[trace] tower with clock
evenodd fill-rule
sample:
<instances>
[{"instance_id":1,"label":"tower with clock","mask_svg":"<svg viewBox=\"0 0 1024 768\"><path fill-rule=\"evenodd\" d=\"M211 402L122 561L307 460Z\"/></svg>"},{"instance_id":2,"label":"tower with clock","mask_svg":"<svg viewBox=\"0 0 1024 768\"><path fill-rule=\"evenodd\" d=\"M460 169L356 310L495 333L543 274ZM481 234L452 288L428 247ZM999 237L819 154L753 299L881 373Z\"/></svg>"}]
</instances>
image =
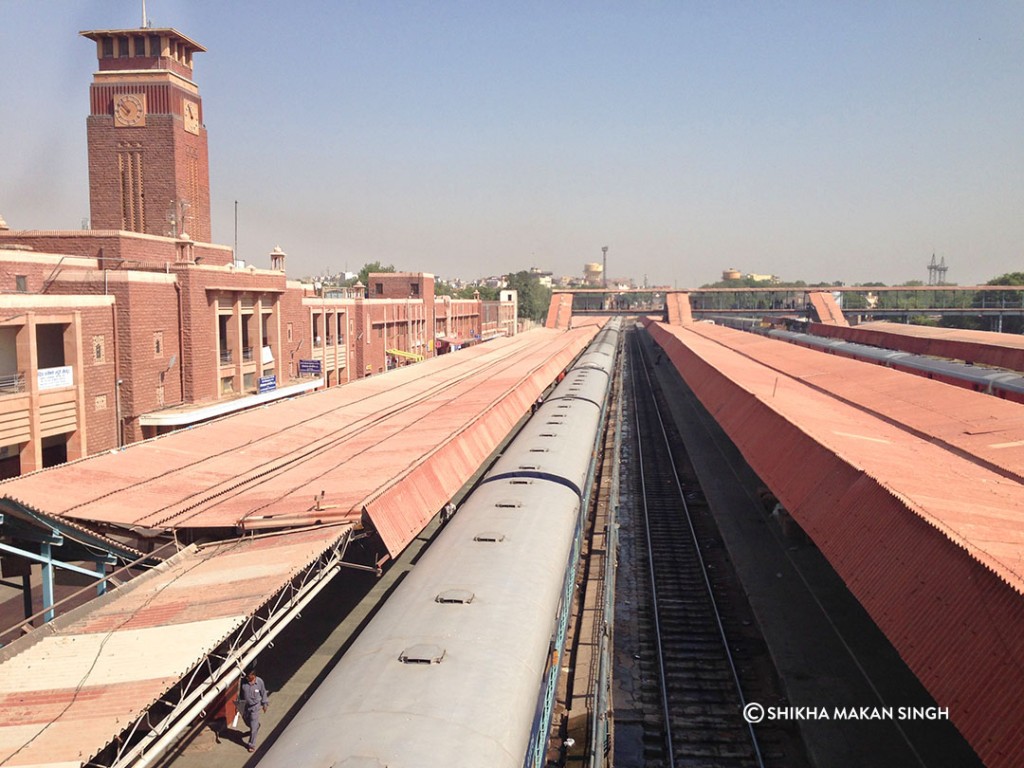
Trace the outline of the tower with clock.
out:
<instances>
[{"instance_id":1,"label":"tower with clock","mask_svg":"<svg viewBox=\"0 0 1024 768\"><path fill-rule=\"evenodd\" d=\"M96 43L98 67L90 87L90 114L87 120L91 228L121 230L164 236L179 236L186 232L192 240L208 243L211 237L208 148L198 87L193 80L193 55L206 49L174 29L147 28L94 30L79 33Z\"/></svg>"}]
</instances>

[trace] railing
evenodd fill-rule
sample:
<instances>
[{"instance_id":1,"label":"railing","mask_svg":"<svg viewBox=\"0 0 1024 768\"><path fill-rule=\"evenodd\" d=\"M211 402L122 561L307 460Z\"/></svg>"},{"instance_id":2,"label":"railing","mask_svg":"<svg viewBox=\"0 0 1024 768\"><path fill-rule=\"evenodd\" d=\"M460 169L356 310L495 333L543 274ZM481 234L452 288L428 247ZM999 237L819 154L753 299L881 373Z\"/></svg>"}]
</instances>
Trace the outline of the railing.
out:
<instances>
[{"instance_id":1,"label":"railing","mask_svg":"<svg viewBox=\"0 0 1024 768\"><path fill-rule=\"evenodd\" d=\"M231 364L233 359L232 350L228 349L222 349L220 352L220 365L227 365Z\"/></svg>"},{"instance_id":2,"label":"railing","mask_svg":"<svg viewBox=\"0 0 1024 768\"><path fill-rule=\"evenodd\" d=\"M242 362L252 362L254 358L253 355L253 347L244 347L242 350Z\"/></svg>"},{"instance_id":3,"label":"railing","mask_svg":"<svg viewBox=\"0 0 1024 768\"><path fill-rule=\"evenodd\" d=\"M25 392L25 372L17 372L13 373L0 375L0 395L7 394L21 393Z\"/></svg>"}]
</instances>

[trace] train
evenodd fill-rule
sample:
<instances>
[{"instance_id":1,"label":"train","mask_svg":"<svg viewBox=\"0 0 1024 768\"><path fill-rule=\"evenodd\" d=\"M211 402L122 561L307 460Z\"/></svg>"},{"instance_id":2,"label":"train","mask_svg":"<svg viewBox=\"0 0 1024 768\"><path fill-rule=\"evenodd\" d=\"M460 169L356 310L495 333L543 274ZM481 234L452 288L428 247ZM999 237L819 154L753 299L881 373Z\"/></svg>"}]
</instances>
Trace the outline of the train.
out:
<instances>
[{"instance_id":1,"label":"train","mask_svg":"<svg viewBox=\"0 0 1024 768\"><path fill-rule=\"evenodd\" d=\"M588 502L620 344L621 322L615 319L601 329L447 523L410 572L262 757L259 768L289 768L310 765L352 768L458 767L519 768L544 765L561 655L567 629Z\"/></svg>"},{"instance_id":2,"label":"train","mask_svg":"<svg viewBox=\"0 0 1024 768\"><path fill-rule=\"evenodd\" d=\"M761 334L780 340L832 354L877 364L1019 403L1024 403L1024 376L1019 372L886 349L828 337L817 336L797 331L762 325L759 321L748 318L715 318L716 323Z\"/></svg>"}]
</instances>

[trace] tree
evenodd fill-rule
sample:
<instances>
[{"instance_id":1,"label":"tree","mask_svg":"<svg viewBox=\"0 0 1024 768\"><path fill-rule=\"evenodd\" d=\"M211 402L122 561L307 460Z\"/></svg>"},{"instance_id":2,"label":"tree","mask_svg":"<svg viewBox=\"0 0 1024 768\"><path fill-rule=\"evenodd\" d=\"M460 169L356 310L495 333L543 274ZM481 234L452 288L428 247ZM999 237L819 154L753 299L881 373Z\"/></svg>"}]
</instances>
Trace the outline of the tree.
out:
<instances>
[{"instance_id":1,"label":"tree","mask_svg":"<svg viewBox=\"0 0 1024 768\"><path fill-rule=\"evenodd\" d=\"M518 317L523 318L530 318L537 322L543 322L547 314L551 297L551 290L541 285L538 277L527 271L521 271L507 275L506 280L509 288L518 291Z\"/></svg>"},{"instance_id":2,"label":"tree","mask_svg":"<svg viewBox=\"0 0 1024 768\"><path fill-rule=\"evenodd\" d=\"M475 293L479 293L479 298L484 301L494 301L498 299L498 289L483 285L471 285L456 289L450 283L443 281L439 281L435 283L435 296L450 296L456 299L473 299Z\"/></svg>"},{"instance_id":3,"label":"tree","mask_svg":"<svg viewBox=\"0 0 1024 768\"><path fill-rule=\"evenodd\" d=\"M979 291L975 296L974 305L985 307L1005 307L1009 309L1021 309L1024 304L1024 291ZM1024 286L1024 272L1008 272L991 279L985 286ZM1024 333L1024 319L1019 315L1010 314L1002 317L1002 332L1014 334Z\"/></svg>"},{"instance_id":4,"label":"tree","mask_svg":"<svg viewBox=\"0 0 1024 768\"><path fill-rule=\"evenodd\" d=\"M378 260L364 265L358 272L358 279L364 286L368 285L369 274L374 273L392 273L396 271L394 265L382 265Z\"/></svg>"}]
</instances>

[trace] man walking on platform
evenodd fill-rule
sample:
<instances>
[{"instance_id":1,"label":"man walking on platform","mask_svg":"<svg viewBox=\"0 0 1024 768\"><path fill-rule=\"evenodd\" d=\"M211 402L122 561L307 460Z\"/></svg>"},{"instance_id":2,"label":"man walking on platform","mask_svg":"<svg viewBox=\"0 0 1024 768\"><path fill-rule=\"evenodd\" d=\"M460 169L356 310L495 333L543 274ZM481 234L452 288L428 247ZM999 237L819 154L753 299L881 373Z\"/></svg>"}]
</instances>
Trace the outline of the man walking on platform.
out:
<instances>
[{"instance_id":1,"label":"man walking on platform","mask_svg":"<svg viewBox=\"0 0 1024 768\"><path fill-rule=\"evenodd\" d=\"M245 722L250 728L248 751L251 753L255 751L260 723L261 712L266 712L269 701L264 681L256 675L254 670L250 670L241 684L240 707Z\"/></svg>"}]
</instances>

